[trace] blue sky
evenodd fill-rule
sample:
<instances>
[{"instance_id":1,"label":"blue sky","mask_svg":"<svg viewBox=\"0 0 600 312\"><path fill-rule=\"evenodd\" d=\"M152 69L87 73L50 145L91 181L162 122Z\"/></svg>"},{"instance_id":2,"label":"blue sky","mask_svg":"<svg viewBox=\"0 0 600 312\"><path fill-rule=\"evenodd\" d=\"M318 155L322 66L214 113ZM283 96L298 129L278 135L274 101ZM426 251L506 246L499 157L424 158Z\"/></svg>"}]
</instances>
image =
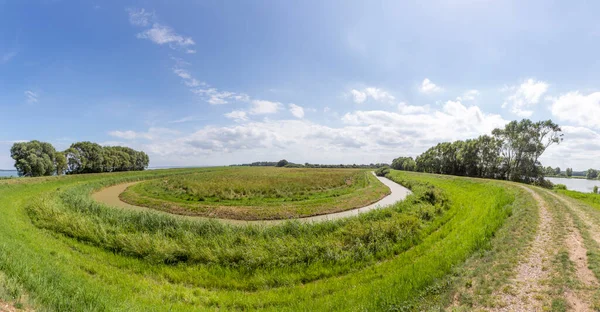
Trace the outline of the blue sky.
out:
<instances>
[{"instance_id":1,"label":"blue sky","mask_svg":"<svg viewBox=\"0 0 600 312\"><path fill-rule=\"evenodd\" d=\"M404 155L415 156L437 142L476 137L511 120L526 118L537 120L551 118L563 127L566 142L550 149L542 160L544 165L581 168L600 167L600 28L596 14L600 9L596 2L532 1L312 1L20 1L0 0L0 168L12 168L9 150L14 141L37 139L53 143L60 150L73 142L87 140L107 145L125 145L146 151L151 156L151 166L186 165L215 165L285 158L294 162L349 163L390 162L393 157Z\"/></svg>"}]
</instances>

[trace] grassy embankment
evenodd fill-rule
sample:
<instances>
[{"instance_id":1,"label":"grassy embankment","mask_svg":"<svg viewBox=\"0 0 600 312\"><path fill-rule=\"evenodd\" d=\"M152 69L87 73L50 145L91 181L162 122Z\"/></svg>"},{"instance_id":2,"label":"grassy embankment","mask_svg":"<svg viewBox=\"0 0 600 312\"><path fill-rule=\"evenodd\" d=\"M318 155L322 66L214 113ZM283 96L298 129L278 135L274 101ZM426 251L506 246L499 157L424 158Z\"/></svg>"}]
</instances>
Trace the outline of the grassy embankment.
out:
<instances>
[{"instance_id":1,"label":"grassy embankment","mask_svg":"<svg viewBox=\"0 0 600 312\"><path fill-rule=\"evenodd\" d=\"M0 183L0 271L25 290L37 307L50 310L71 310L184 311L196 309L343 310L356 309L387 310L413 307L416 298L438 295L449 290L448 284L439 285L477 250L489 249L490 242L507 218L523 209L528 202L521 190L499 182L393 171L389 177L413 190L413 195L394 206L346 219L317 224L290 222L281 225L237 227L210 221L188 221L162 214L132 212L104 206L90 200L90 192L106 186L136 180L232 169L210 168L76 176L38 179L19 179Z\"/></svg>"},{"instance_id":2,"label":"grassy embankment","mask_svg":"<svg viewBox=\"0 0 600 312\"><path fill-rule=\"evenodd\" d=\"M177 176L140 183L130 187L120 195L121 200L131 204L184 215L213 217L217 218L245 220L287 219L338 212L365 206L375 202L389 194L389 189L375 178L369 171L350 169L299 169L264 167L242 167L233 169Z\"/></svg>"}]
</instances>

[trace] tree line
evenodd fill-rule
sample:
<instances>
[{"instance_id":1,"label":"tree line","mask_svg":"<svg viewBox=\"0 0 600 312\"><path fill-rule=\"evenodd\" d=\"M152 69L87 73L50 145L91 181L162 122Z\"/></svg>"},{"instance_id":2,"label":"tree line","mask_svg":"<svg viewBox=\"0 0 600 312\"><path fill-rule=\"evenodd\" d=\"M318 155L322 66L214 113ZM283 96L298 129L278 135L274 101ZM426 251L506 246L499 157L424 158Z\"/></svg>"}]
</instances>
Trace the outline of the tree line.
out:
<instances>
[{"instance_id":1,"label":"tree line","mask_svg":"<svg viewBox=\"0 0 600 312\"><path fill-rule=\"evenodd\" d=\"M544 183L543 179L546 172L539 159L549 146L561 143L563 134L561 128L550 120L536 122L526 119L519 121L512 121L503 128L497 128L493 130L491 135L482 135L475 139L463 140L440 143L424 152L413 160L411 157L401 157L394 159L391 166L393 169L486 178L501 179L529 183Z\"/></svg>"},{"instance_id":2,"label":"tree line","mask_svg":"<svg viewBox=\"0 0 600 312\"><path fill-rule=\"evenodd\" d=\"M23 142L15 143L11 148L11 156L15 161L15 167L19 175L29 177L58 175L126 171L138 171L146 169L149 163L149 158L147 154L142 151L137 151L128 147L116 146L102 146L96 143L86 141L74 143L67 149L61 152L56 150L50 143L35 140L28 142Z\"/></svg>"},{"instance_id":3,"label":"tree line","mask_svg":"<svg viewBox=\"0 0 600 312\"><path fill-rule=\"evenodd\" d=\"M307 162L303 164L293 163L283 159L277 162L267 161L255 162L247 164L236 164L230 166L266 166L275 167L298 168L344 168L346 169L351 168L372 169L376 169L382 167L389 166L389 164L382 163L358 164L312 164Z\"/></svg>"}]
</instances>

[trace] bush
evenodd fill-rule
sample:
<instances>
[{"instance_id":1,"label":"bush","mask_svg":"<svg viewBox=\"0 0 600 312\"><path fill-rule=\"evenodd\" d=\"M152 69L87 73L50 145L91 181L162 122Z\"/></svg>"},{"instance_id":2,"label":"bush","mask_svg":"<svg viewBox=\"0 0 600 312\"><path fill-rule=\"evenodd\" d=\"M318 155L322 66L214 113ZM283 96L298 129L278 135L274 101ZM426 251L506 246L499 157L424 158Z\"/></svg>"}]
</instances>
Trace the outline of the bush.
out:
<instances>
[{"instance_id":1,"label":"bush","mask_svg":"<svg viewBox=\"0 0 600 312\"><path fill-rule=\"evenodd\" d=\"M381 167L374 171L377 176L386 176L389 172L390 174L390 167L386 166L382 167Z\"/></svg>"},{"instance_id":2,"label":"bush","mask_svg":"<svg viewBox=\"0 0 600 312\"><path fill-rule=\"evenodd\" d=\"M562 184L555 184L553 188L555 190L567 190L567 189L566 185Z\"/></svg>"}]
</instances>

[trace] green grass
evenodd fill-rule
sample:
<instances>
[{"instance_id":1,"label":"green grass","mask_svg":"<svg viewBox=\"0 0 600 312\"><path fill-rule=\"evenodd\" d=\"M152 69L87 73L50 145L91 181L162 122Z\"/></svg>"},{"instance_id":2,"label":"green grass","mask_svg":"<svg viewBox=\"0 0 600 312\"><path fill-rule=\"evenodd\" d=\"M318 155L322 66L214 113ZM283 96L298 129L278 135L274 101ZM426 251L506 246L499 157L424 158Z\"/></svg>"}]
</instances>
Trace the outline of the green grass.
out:
<instances>
[{"instance_id":1,"label":"green grass","mask_svg":"<svg viewBox=\"0 0 600 312\"><path fill-rule=\"evenodd\" d=\"M238 167L186 175L182 175L140 183L130 187L119 197L124 201L131 204L179 214L244 220L287 219L337 212L365 206L377 201L390 193L389 189L375 178L369 171L352 169L308 169L261 167Z\"/></svg>"},{"instance_id":2,"label":"green grass","mask_svg":"<svg viewBox=\"0 0 600 312\"><path fill-rule=\"evenodd\" d=\"M99 205L90 199L90 192L110 185L143 179L154 179L186 174L198 174L204 171L234 169L212 168L88 175L53 178L7 180L0 183L0 270L25 290L36 305L48 310L131 311L248 310L392 310L415 309L415 295L444 291L434 286L477 251L489 248L491 240L509 216L523 207L514 204L519 191L500 182L394 171L389 176L412 189L413 194L402 203L347 219L319 224L304 224L292 222L274 226L235 227L208 221L191 222L165 215L132 212Z\"/></svg>"}]
</instances>

